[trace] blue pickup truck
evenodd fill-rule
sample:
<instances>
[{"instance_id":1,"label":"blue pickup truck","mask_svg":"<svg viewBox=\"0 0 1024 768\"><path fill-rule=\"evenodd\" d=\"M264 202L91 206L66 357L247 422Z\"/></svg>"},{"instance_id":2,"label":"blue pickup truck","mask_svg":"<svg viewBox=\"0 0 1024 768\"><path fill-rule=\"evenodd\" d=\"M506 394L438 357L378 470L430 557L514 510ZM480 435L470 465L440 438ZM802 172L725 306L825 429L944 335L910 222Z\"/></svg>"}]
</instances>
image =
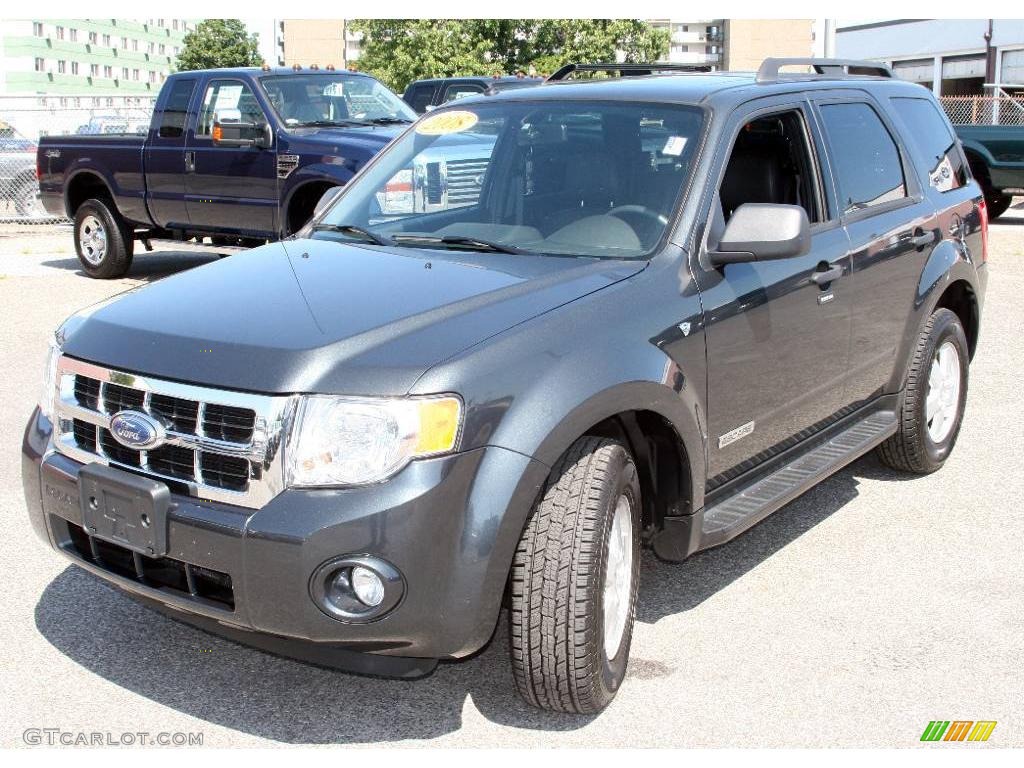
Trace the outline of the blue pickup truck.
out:
<instances>
[{"instance_id":1,"label":"blue pickup truck","mask_svg":"<svg viewBox=\"0 0 1024 768\"><path fill-rule=\"evenodd\" d=\"M1013 195L1024 194L1024 126L1014 125L956 125L955 129L962 145L973 175L983 189L990 219L995 219L1009 208Z\"/></svg>"},{"instance_id":2,"label":"blue pickup truck","mask_svg":"<svg viewBox=\"0 0 1024 768\"><path fill-rule=\"evenodd\" d=\"M209 240L217 246L251 246L290 235L308 221L326 191L346 184L363 165L417 117L401 99L369 75L347 71L263 67L186 72L170 75L159 95L147 134L53 136L41 138L38 150L40 197L48 212L73 218L75 248L86 274L100 279L125 275L131 264L136 239L149 246L150 239Z\"/></svg>"}]
</instances>

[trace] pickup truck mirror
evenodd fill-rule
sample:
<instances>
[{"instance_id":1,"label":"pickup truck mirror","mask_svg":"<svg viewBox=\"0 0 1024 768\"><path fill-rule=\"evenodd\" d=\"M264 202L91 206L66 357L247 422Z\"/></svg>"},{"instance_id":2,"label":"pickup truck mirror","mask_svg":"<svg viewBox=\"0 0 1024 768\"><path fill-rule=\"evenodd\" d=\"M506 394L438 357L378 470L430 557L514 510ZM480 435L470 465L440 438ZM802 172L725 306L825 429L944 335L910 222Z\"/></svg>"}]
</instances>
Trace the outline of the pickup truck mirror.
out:
<instances>
[{"instance_id":1,"label":"pickup truck mirror","mask_svg":"<svg viewBox=\"0 0 1024 768\"><path fill-rule=\"evenodd\" d=\"M235 147L249 147L268 148L272 145L273 137L269 123L257 123L239 120L227 119L219 112L215 117L211 136L214 146Z\"/></svg>"},{"instance_id":2,"label":"pickup truck mirror","mask_svg":"<svg viewBox=\"0 0 1024 768\"><path fill-rule=\"evenodd\" d=\"M330 206L341 192L343 188L342 186L335 186L327 189L322 195L315 206L313 216L314 218L320 215L326 208Z\"/></svg>"},{"instance_id":3,"label":"pickup truck mirror","mask_svg":"<svg viewBox=\"0 0 1024 768\"><path fill-rule=\"evenodd\" d=\"M747 203L738 207L732 215L715 250L709 251L708 256L711 265L718 266L733 263L781 259L805 255L810 249L810 226L806 211L803 207L794 205Z\"/></svg>"}]
</instances>

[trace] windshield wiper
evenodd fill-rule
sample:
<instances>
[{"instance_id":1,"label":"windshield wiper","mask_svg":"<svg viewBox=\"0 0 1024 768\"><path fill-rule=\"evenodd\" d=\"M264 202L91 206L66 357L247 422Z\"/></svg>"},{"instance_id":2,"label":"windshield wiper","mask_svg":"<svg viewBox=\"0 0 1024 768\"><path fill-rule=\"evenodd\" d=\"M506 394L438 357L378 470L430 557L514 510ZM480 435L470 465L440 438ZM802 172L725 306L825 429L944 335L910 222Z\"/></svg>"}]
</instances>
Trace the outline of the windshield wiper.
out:
<instances>
[{"instance_id":1,"label":"windshield wiper","mask_svg":"<svg viewBox=\"0 0 1024 768\"><path fill-rule=\"evenodd\" d=\"M410 119L401 117L389 116L384 116L382 117L373 118L367 121L368 122L376 125L397 124L408 124L414 121Z\"/></svg>"},{"instance_id":2,"label":"windshield wiper","mask_svg":"<svg viewBox=\"0 0 1024 768\"><path fill-rule=\"evenodd\" d=\"M313 226L313 232L321 231L336 232L379 245L386 246L394 245L394 242L389 239L357 225L341 225L320 223Z\"/></svg>"},{"instance_id":3,"label":"windshield wiper","mask_svg":"<svg viewBox=\"0 0 1024 768\"><path fill-rule=\"evenodd\" d=\"M472 250L484 251L508 254L523 254L532 252L521 248L474 237L454 235L437 236L414 234L399 234L392 237L394 243L416 242L431 245L437 245L457 247L462 247Z\"/></svg>"},{"instance_id":4,"label":"windshield wiper","mask_svg":"<svg viewBox=\"0 0 1024 768\"><path fill-rule=\"evenodd\" d=\"M333 127L358 126L364 126L372 124L370 123L357 120L345 119L343 120L323 120L301 121L295 124L299 127Z\"/></svg>"}]
</instances>

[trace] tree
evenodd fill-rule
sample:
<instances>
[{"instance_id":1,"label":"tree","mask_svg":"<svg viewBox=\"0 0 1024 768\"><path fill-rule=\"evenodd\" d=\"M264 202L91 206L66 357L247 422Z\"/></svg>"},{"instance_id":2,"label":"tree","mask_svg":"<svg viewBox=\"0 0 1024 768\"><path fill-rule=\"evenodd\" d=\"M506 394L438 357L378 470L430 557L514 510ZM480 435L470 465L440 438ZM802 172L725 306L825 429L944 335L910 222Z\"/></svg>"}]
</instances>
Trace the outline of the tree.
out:
<instances>
[{"instance_id":1,"label":"tree","mask_svg":"<svg viewBox=\"0 0 1024 768\"><path fill-rule=\"evenodd\" d=\"M564 63L615 61L620 53L627 61L656 61L668 52L669 34L638 20L576 19L440 19L378 19L354 21L353 27L365 35L358 65L401 93L410 81L424 78L463 75L510 74L519 71L528 72L532 65L538 74L549 73Z\"/></svg>"},{"instance_id":2,"label":"tree","mask_svg":"<svg viewBox=\"0 0 1024 768\"><path fill-rule=\"evenodd\" d=\"M186 34L183 40L183 47L177 61L178 71L231 67L258 66L261 62L256 35L248 33L244 23L238 19L208 19L199 23L194 30Z\"/></svg>"}]
</instances>

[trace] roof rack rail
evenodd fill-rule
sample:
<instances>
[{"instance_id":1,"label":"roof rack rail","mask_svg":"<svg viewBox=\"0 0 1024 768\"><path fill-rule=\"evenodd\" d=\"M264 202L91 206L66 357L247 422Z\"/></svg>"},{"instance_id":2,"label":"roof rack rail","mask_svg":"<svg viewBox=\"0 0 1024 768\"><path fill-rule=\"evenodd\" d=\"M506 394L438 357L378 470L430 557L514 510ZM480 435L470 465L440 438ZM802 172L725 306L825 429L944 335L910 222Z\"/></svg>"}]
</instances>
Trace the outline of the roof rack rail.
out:
<instances>
[{"instance_id":1,"label":"roof rack rail","mask_svg":"<svg viewBox=\"0 0 1024 768\"><path fill-rule=\"evenodd\" d=\"M889 66L875 61L846 59L816 58L766 58L758 70L756 79L756 83L774 83L780 79L780 69L785 66L797 66L802 65L812 67L815 73L812 77L820 77L824 79L842 79L850 77L875 76L891 78L895 77Z\"/></svg>"},{"instance_id":2,"label":"roof rack rail","mask_svg":"<svg viewBox=\"0 0 1024 768\"><path fill-rule=\"evenodd\" d=\"M618 72L620 76L640 76L649 75L659 72L712 72L711 66L673 63L611 63L579 64L571 63L561 67L548 77L546 82L561 81L568 79L569 75L575 72Z\"/></svg>"}]
</instances>

